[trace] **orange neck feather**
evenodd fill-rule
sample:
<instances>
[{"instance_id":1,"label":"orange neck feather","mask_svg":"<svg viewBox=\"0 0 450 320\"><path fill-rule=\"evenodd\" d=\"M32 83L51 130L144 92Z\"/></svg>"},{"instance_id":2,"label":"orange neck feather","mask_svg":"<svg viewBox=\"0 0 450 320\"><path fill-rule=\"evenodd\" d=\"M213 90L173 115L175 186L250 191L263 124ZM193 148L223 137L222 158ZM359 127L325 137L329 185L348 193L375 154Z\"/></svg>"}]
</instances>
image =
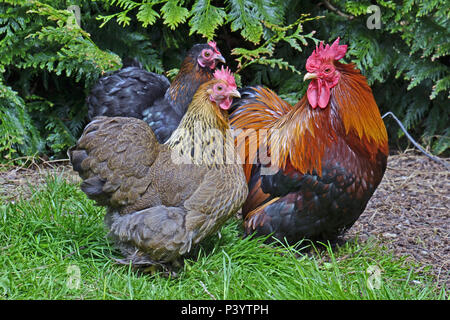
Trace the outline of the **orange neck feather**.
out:
<instances>
[{"instance_id":1,"label":"orange neck feather","mask_svg":"<svg viewBox=\"0 0 450 320\"><path fill-rule=\"evenodd\" d=\"M329 150L333 143L337 143L337 137L343 137L351 148L355 150L363 150L373 162L378 152L388 155L387 133L374 98L365 78L351 63L347 65L335 62L337 69L342 73L339 82L331 91L330 104L324 109L318 108L314 109L310 106L305 95L293 108L293 109L274 123L270 143L272 156L274 151L278 149L279 154L278 167L286 168L288 158L295 169L303 173L317 171L321 175L322 161L326 150Z\"/></svg>"},{"instance_id":2,"label":"orange neck feather","mask_svg":"<svg viewBox=\"0 0 450 320\"><path fill-rule=\"evenodd\" d=\"M346 136L350 133L356 134L361 140L366 142L366 148L372 146L386 155L388 154L388 139L387 132L371 90L367 83L367 80L353 64L343 64L336 62L336 66L341 73L341 78L338 84L333 91L331 103L336 105L342 118Z\"/></svg>"}]
</instances>

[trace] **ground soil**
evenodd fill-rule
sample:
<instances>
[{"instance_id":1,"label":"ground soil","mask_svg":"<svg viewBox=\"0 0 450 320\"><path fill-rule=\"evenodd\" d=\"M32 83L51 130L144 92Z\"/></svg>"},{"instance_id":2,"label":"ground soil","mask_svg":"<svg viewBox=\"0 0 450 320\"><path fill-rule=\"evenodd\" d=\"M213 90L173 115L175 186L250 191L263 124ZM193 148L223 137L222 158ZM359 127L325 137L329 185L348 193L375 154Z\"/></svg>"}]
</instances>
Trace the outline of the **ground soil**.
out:
<instances>
[{"instance_id":1,"label":"ground soil","mask_svg":"<svg viewBox=\"0 0 450 320\"><path fill-rule=\"evenodd\" d=\"M389 156L386 172L381 183L368 204L365 211L350 230L346 233L345 238L350 239L357 236L362 242L374 237L397 256L406 256L408 260L412 260L416 262L423 268L431 265L431 270L439 284L450 288L450 170L441 164L433 161L425 156L410 153Z\"/></svg>"},{"instance_id":2,"label":"ground soil","mask_svg":"<svg viewBox=\"0 0 450 320\"><path fill-rule=\"evenodd\" d=\"M344 239L349 240L357 238L362 242L374 239L397 256L401 256L413 261L422 269L430 266L432 272L440 286L450 287L450 170L441 164L433 161L425 156L416 154L413 151L390 156L385 176L369 203L365 211L351 229L345 234ZM8 201L16 201L21 197L28 197L32 192L33 188L44 183L47 176L55 173L74 183L80 181L78 176L65 161L59 162L46 162L42 165L31 164L26 167L6 167L0 168L0 199ZM445 159L448 163L450 159Z\"/></svg>"}]
</instances>

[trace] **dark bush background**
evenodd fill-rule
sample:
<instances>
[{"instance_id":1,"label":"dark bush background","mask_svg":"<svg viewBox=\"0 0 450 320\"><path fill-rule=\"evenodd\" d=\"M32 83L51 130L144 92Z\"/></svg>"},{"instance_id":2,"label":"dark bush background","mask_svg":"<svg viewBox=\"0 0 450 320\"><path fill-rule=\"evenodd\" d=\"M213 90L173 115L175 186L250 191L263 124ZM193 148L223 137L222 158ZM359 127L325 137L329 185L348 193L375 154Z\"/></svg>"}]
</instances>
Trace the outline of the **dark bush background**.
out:
<instances>
[{"instance_id":1,"label":"dark bush background","mask_svg":"<svg viewBox=\"0 0 450 320\"><path fill-rule=\"evenodd\" d=\"M339 35L341 42L350 45L345 62L355 62L368 79L382 114L391 110L401 119L414 137L435 154L449 155L449 146L450 32L449 23L450 1L315 1L231 0L221 1L199 0L151 0L147 1L111 0L85 1L42 1L9 0L0 2L0 155L3 162L21 162L27 155L54 158L65 157L65 150L77 140L86 122L87 110L84 101L90 89L100 76L135 61L140 62L145 69L174 77L185 53L193 44L215 39L230 68L238 73L238 80L242 85L263 84L275 90L291 103L295 103L304 93L306 88L302 80L306 59L319 41L331 42ZM403 149L409 146L408 140L391 119L386 118L391 147L395 149ZM71 6L78 6L81 14L74 13L66 9Z\"/></svg>"}]
</instances>

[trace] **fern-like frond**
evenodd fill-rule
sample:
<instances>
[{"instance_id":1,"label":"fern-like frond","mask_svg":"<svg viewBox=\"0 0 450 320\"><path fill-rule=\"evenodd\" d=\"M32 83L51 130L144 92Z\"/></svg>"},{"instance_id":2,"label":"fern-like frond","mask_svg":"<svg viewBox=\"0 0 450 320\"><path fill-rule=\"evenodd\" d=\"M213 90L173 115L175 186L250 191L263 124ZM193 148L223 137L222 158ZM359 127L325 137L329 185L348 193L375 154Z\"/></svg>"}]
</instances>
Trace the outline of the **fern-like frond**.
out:
<instances>
[{"instance_id":1,"label":"fern-like frond","mask_svg":"<svg viewBox=\"0 0 450 320\"><path fill-rule=\"evenodd\" d=\"M175 30L178 25L185 22L189 15L189 10L186 8L181 6L177 0L169 0L161 9L162 15L163 13L164 24L167 24L171 30Z\"/></svg>"},{"instance_id":2,"label":"fern-like frond","mask_svg":"<svg viewBox=\"0 0 450 320\"><path fill-rule=\"evenodd\" d=\"M210 0L197 0L193 6L191 12L191 17L189 21L190 30L189 35L192 35L193 33L197 33L203 36L209 40L213 39L216 30L219 26L223 24L227 15L224 8L218 7L212 5Z\"/></svg>"}]
</instances>

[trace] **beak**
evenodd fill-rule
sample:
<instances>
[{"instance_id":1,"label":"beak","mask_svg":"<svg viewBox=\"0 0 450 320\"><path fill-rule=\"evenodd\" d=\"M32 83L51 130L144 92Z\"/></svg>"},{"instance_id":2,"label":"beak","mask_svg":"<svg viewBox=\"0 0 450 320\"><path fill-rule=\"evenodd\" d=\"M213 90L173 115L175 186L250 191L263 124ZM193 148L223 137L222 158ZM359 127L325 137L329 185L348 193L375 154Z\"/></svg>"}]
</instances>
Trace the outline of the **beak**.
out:
<instances>
[{"instance_id":1,"label":"beak","mask_svg":"<svg viewBox=\"0 0 450 320\"><path fill-rule=\"evenodd\" d=\"M222 55L218 54L215 58L217 60L223 63L224 65L226 62L226 61L224 57Z\"/></svg>"},{"instance_id":2,"label":"beak","mask_svg":"<svg viewBox=\"0 0 450 320\"><path fill-rule=\"evenodd\" d=\"M306 73L303 80L304 81L311 79L316 79L317 77L318 76L314 73Z\"/></svg>"},{"instance_id":3,"label":"beak","mask_svg":"<svg viewBox=\"0 0 450 320\"><path fill-rule=\"evenodd\" d=\"M231 97L233 97L240 98L241 96L238 90L236 89L235 89L231 91L229 95Z\"/></svg>"}]
</instances>

